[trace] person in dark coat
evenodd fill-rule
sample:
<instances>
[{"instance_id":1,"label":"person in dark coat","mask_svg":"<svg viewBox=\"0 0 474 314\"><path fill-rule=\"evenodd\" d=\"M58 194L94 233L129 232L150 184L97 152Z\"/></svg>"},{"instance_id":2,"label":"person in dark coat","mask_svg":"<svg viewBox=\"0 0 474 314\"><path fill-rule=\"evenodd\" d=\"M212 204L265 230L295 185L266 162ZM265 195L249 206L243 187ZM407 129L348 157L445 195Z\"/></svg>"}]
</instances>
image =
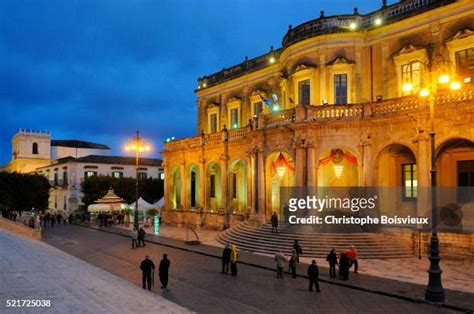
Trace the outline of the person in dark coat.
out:
<instances>
[{"instance_id":1,"label":"person in dark coat","mask_svg":"<svg viewBox=\"0 0 474 314\"><path fill-rule=\"evenodd\" d=\"M227 244L224 249L223 251L222 258L222 273L223 273L227 274L229 269L230 263L231 253L231 249L229 244Z\"/></svg>"},{"instance_id":2,"label":"person in dark coat","mask_svg":"<svg viewBox=\"0 0 474 314\"><path fill-rule=\"evenodd\" d=\"M351 265L351 262L349 258L345 252L342 252L340 256L339 265L339 266L341 277L344 281L349 279L349 269Z\"/></svg>"},{"instance_id":3,"label":"person in dark coat","mask_svg":"<svg viewBox=\"0 0 474 314\"><path fill-rule=\"evenodd\" d=\"M313 284L316 288L316 290L319 294L320 290L318 281L319 275L319 270L317 265L316 264L316 260L312 260L312 264L309 266L307 271L309 280L309 291L313 291Z\"/></svg>"},{"instance_id":4,"label":"person in dark coat","mask_svg":"<svg viewBox=\"0 0 474 314\"><path fill-rule=\"evenodd\" d=\"M330 268L329 269L330 278L336 278L336 270L337 260L337 256L334 249L333 248L327 256L326 259L329 264Z\"/></svg>"},{"instance_id":5,"label":"person in dark coat","mask_svg":"<svg viewBox=\"0 0 474 314\"><path fill-rule=\"evenodd\" d=\"M297 278L296 273L296 267L298 260L297 254L295 249L293 249L291 257L289 261L289 272L290 270L292 274L292 278Z\"/></svg>"},{"instance_id":6,"label":"person in dark coat","mask_svg":"<svg viewBox=\"0 0 474 314\"><path fill-rule=\"evenodd\" d=\"M167 254L163 254L163 258L160 263L159 268L159 276L161 284L162 284L161 289L163 289L167 288L168 282L169 269L170 265L170 261L167 257Z\"/></svg>"},{"instance_id":7,"label":"person in dark coat","mask_svg":"<svg viewBox=\"0 0 474 314\"><path fill-rule=\"evenodd\" d=\"M143 246L141 245L142 243L144 248L145 246L145 237L146 233L143 227L140 227L138 231L138 247L139 247Z\"/></svg>"},{"instance_id":8,"label":"person in dark coat","mask_svg":"<svg viewBox=\"0 0 474 314\"><path fill-rule=\"evenodd\" d=\"M299 260L300 255L304 254L303 253L302 247L300 245L298 241L299 240L294 240L294 243L293 248L296 252L297 261L298 265L300 262L300 258Z\"/></svg>"},{"instance_id":9,"label":"person in dark coat","mask_svg":"<svg viewBox=\"0 0 474 314\"><path fill-rule=\"evenodd\" d=\"M71 213L68 218L68 223L71 224L72 224L73 220L73 216Z\"/></svg>"},{"instance_id":10,"label":"person in dark coat","mask_svg":"<svg viewBox=\"0 0 474 314\"><path fill-rule=\"evenodd\" d=\"M271 217L271 223L272 229L272 233L274 232L278 232L278 216L276 212L274 212Z\"/></svg>"},{"instance_id":11,"label":"person in dark coat","mask_svg":"<svg viewBox=\"0 0 474 314\"><path fill-rule=\"evenodd\" d=\"M149 288L147 290L151 290L152 283L151 285L152 273L155 268L155 266L153 262L148 255L147 255L140 265L140 268L142 272L142 281L143 289Z\"/></svg>"},{"instance_id":12,"label":"person in dark coat","mask_svg":"<svg viewBox=\"0 0 474 314\"><path fill-rule=\"evenodd\" d=\"M62 225L61 224L62 216L59 212L56 217L57 219L58 226Z\"/></svg>"},{"instance_id":13,"label":"person in dark coat","mask_svg":"<svg viewBox=\"0 0 474 314\"><path fill-rule=\"evenodd\" d=\"M51 215L50 222L51 222L51 226L53 229L56 222L56 219L54 215Z\"/></svg>"}]
</instances>

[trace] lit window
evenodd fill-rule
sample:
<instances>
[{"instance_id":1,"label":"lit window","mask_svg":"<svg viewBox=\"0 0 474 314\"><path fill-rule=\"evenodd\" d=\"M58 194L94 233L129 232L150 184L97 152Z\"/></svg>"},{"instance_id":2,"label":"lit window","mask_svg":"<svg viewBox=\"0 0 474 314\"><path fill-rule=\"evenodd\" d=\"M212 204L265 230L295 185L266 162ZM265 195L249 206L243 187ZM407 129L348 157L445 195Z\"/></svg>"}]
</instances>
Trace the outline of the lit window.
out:
<instances>
[{"instance_id":1,"label":"lit window","mask_svg":"<svg viewBox=\"0 0 474 314\"><path fill-rule=\"evenodd\" d=\"M310 103L310 80L303 80L305 81L301 81L298 83L299 91L299 101L300 105L304 106L308 106Z\"/></svg>"},{"instance_id":2,"label":"lit window","mask_svg":"<svg viewBox=\"0 0 474 314\"><path fill-rule=\"evenodd\" d=\"M263 113L263 104L261 101L259 102L254 103L254 115L258 115L262 113Z\"/></svg>"},{"instance_id":3,"label":"lit window","mask_svg":"<svg viewBox=\"0 0 474 314\"><path fill-rule=\"evenodd\" d=\"M236 129L234 128L239 128L239 112L238 108L234 108L230 110L231 122L231 128Z\"/></svg>"},{"instance_id":4,"label":"lit window","mask_svg":"<svg viewBox=\"0 0 474 314\"><path fill-rule=\"evenodd\" d=\"M217 132L217 114L215 113L210 115L210 132L213 133Z\"/></svg>"},{"instance_id":5,"label":"lit window","mask_svg":"<svg viewBox=\"0 0 474 314\"><path fill-rule=\"evenodd\" d=\"M85 171L84 176L85 178L89 178L97 175L97 172L93 171Z\"/></svg>"},{"instance_id":6,"label":"lit window","mask_svg":"<svg viewBox=\"0 0 474 314\"><path fill-rule=\"evenodd\" d=\"M404 199L413 199L417 197L417 165L415 164L403 164L402 167L402 177L403 195Z\"/></svg>"},{"instance_id":7,"label":"lit window","mask_svg":"<svg viewBox=\"0 0 474 314\"><path fill-rule=\"evenodd\" d=\"M465 78L468 77L473 77L474 75L474 48L464 50L456 52L456 66L457 74Z\"/></svg>"},{"instance_id":8,"label":"lit window","mask_svg":"<svg viewBox=\"0 0 474 314\"><path fill-rule=\"evenodd\" d=\"M420 88L421 84L421 63L417 61L407 64L401 66L402 74L402 86L406 86L411 83L411 89L405 88L403 90L403 96L410 95L418 92Z\"/></svg>"},{"instance_id":9,"label":"lit window","mask_svg":"<svg viewBox=\"0 0 474 314\"><path fill-rule=\"evenodd\" d=\"M112 171L112 177L115 178L119 179L123 177L123 172L118 171L114 171L113 173Z\"/></svg>"},{"instance_id":10,"label":"lit window","mask_svg":"<svg viewBox=\"0 0 474 314\"><path fill-rule=\"evenodd\" d=\"M334 90L335 94L334 96L335 104L347 104L347 74L338 74L334 75Z\"/></svg>"}]
</instances>

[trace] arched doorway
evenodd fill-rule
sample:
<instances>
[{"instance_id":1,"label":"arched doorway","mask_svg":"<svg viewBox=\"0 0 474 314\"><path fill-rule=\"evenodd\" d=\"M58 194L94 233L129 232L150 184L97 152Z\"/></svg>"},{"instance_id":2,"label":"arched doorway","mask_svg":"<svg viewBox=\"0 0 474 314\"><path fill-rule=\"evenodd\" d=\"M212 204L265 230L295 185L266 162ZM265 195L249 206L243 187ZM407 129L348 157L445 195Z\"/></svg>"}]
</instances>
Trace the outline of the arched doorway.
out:
<instances>
[{"instance_id":1,"label":"arched doorway","mask_svg":"<svg viewBox=\"0 0 474 314\"><path fill-rule=\"evenodd\" d=\"M199 186L199 169L197 165L193 164L189 166L188 170L188 174L187 193L189 197L189 203L191 208L196 208L200 205Z\"/></svg>"},{"instance_id":2,"label":"arched doorway","mask_svg":"<svg viewBox=\"0 0 474 314\"><path fill-rule=\"evenodd\" d=\"M446 141L439 146L436 151L437 163L437 170L438 176L437 185L446 187L465 186L474 186L474 142L467 139L459 138L454 138Z\"/></svg>"},{"instance_id":3,"label":"arched doorway","mask_svg":"<svg viewBox=\"0 0 474 314\"><path fill-rule=\"evenodd\" d=\"M241 212L246 210L247 206L247 167L245 162L241 160L237 160L231 163L229 175L229 193L231 204L231 208L233 212Z\"/></svg>"},{"instance_id":4,"label":"arched doorway","mask_svg":"<svg viewBox=\"0 0 474 314\"><path fill-rule=\"evenodd\" d=\"M178 209L181 205L181 183L180 172L179 167L174 167L171 171L171 176L170 197L170 201L171 209Z\"/></svg>"},{"instance_id":5,"label":"arched doorway","mask_svg":"<svg viewBox=\"0 0 474 314\"><path fill-rule=\"evenodd\" d=\"M267 216L270 216L274 211L278 214L281 220L283 220L284 214L283 209L280 203L280 198L282 189L286 190L285 194L289 195L289 189L295 185L295 165L293 157L286 152L282 151L272 152L267 158L266 165L266 185L267 189L266 194L267 195L266 200Z\"/></svg>"},{"instance_id":6,"label":"arched doorway","mask_svg":"<svg viewBox=\"0 0 474 314\"><path fill-rule=\"evenodd\" d=\"M354 154L350 150L339 148L329 149L323 152L318 162L318 186L323 187L343 187L358 186L359 182L358 171L358 161Z\"/></svg>"},{"instance_id":7,"label":"arched doorway","mask_svg":"<svg viewBox=\"0 0 474 314\"><path fill-rule=\"evenodd\" d=\"M217 212L221 206L221 168L217 162L212 162L208 165L206 176L207 174L207 189L206 187L208 202L210 211Z\"/></svg>"},{"instance_id":8,"label":"arched doorway","mask_svg":"<svg viewBox=\"0 0 474 314\"><path fill-rule=\"evenodd\" d=\"M379 197L384 202L380 202L379 207L380 212L387 215L412 215L416 214L417 206L417 201L420 193L418 185L418 168L416 158L414 153L408 146L401 144L396 143L385 146L379 153L376 160L376 164L378 193ZM422 201L426 202L426 195L424 195Z\"/></svg>"}]
</instances>

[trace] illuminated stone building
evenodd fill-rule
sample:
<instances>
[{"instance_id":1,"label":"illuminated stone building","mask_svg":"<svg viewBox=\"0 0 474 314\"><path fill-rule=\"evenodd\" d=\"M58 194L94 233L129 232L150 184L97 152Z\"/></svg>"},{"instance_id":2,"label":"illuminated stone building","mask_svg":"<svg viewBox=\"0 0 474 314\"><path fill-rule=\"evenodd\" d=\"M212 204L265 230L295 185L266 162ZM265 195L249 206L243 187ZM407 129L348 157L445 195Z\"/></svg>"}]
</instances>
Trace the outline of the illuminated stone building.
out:
<instances>
[{"instance_id":1,"label":"illuminated stone building","mask_svg":"<svg viewBox=\"0 0 474 314\"><path fill-rule=\"evenodd\" d=\"M199 78L197 88L197 136L167 142L162 153L165 160L165 204L164 219L179 224L189 223L218 229L245 219L268 220L273 211L281 213L279 195L281 186L380 186L405 188L407 198L416 198L417 187L430 186L430 139L431 127L430 100L434 103L434 125L439 186L474 185L474 96L471 82L474 78L474 1L450 0L406 0L363 15L356 8L352 14L320 17L295 27L289 27L280 47L216 73Z\"/></svg>"}]
</instances>

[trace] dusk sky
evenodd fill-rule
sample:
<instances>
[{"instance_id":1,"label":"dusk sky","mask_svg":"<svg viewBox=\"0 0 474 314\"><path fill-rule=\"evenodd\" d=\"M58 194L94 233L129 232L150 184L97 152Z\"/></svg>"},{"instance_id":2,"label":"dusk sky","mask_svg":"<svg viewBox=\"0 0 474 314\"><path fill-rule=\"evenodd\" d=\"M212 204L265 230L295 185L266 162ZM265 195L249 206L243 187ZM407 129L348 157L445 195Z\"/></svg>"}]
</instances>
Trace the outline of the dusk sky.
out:
<instances>
[{"instance_id":1,"label":"dusk sky","mask_svg":"<svg viewBox=\"0 0 474 314\"><path fill-rule=\"evenodd\" d=\"M289 24L296 25L319 16L320 9L328 15L351 13L356 5L362 14L380 8L382 1L342 0L307 0L303 1L287 0L216 0L94 1L42 1L38 0L26 1L0 1L0 113L2 120L0 127L0 165L11 159L11 138L19 128L51 131L53 139L79 139L110 145L114 154L121 155L124 141L138 129L153 143L154 153L149 157L158 157L165 138L171 136L179 138L196 134L196 106L194 90L197 85L197 78L241 62L245 56L254 57L267 52L270 46L279 47Z\"/></svg>"}]
</instances>

